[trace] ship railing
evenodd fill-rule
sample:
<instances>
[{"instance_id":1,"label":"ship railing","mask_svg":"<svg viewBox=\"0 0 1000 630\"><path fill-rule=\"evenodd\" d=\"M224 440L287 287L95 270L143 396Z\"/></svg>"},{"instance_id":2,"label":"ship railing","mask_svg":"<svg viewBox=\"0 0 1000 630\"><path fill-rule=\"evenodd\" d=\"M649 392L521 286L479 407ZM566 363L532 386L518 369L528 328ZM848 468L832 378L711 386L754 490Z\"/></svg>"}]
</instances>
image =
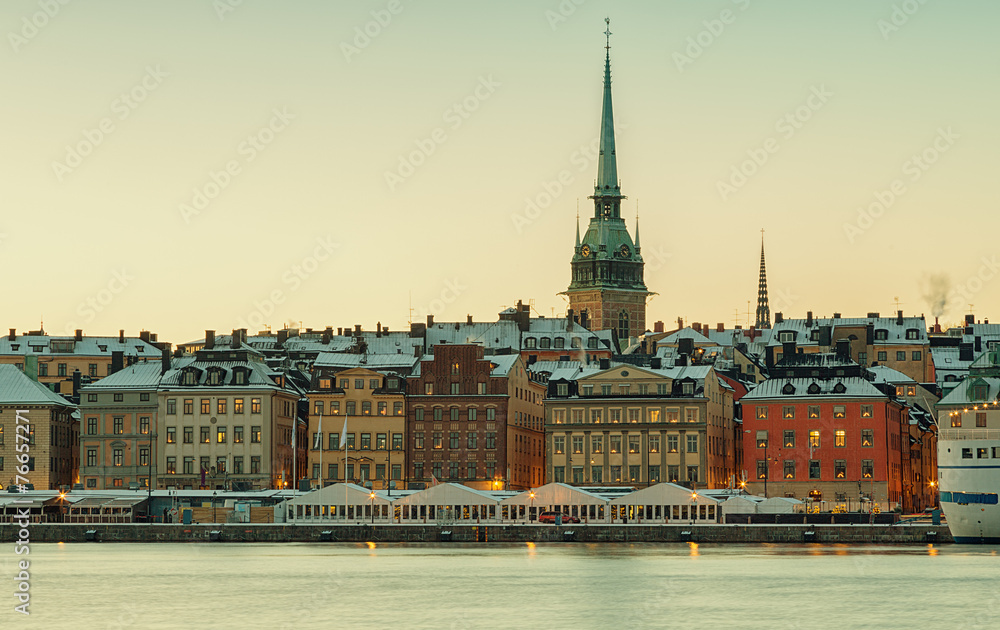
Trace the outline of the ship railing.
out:
<instances>
[{"instance_id":1,"label":"ship railing","mask_svg":"<svg viewBox=\"0 0 1000 630\"><path fill-rule=\"evenodd\" d=\"M969 428L971 429L941 429L938 436L939 441L954 440L1000 440L1000 429Z\"/></svg>"}]
</instances>

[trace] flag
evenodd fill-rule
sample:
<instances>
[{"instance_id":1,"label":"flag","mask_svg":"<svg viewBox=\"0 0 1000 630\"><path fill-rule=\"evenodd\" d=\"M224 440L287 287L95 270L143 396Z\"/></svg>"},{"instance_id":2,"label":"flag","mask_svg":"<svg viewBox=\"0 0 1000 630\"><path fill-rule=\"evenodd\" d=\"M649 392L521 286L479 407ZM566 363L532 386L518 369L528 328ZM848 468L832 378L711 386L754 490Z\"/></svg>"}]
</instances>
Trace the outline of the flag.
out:
<instances>
[{"instance_id":1,"label":"flag","mask_svg":"<svg viewBox=\"0 0 1000 630\"><path fill-rule=\"evenodd\" d=\"M347 418L345 417L344 423L340 438L339 448L344 449L347 444Z\"/></svg>"}]
</instances>

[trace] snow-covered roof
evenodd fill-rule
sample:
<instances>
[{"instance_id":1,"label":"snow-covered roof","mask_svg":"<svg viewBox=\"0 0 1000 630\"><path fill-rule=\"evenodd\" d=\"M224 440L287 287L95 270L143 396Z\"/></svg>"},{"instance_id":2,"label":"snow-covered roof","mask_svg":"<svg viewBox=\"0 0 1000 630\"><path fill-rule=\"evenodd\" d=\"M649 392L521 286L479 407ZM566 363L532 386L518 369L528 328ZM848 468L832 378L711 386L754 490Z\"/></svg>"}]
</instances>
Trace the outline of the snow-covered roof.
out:
<instances>
[{"instance_id":1,"label":"snow-covered roof","mask_svg":"<svg viewBox=\"0 0 1000 630\"><path fill-rule=\"evenodd\" d=\"M0 364L0 404L15 405L57 405L69 407L75 407L64 398L54 393L47 387L30 378L14 365ZM11 435L9 439L13 442L13 427L11 427Z\"/></svg>"},{"instance_id":2,"label":"snow-covered roof","mask_svg":"<svg viewBox=\"0 0 1000 630\"><path fill-rule=\"evenodd\" d=\"M876 388L872 383L861 377L843 377L825 380L817 378L771 378L761 383L740 400L749 401L771 399L822 398L826 399L871 398L888 398L885 394Z\"/></svg>"}]
</instances>

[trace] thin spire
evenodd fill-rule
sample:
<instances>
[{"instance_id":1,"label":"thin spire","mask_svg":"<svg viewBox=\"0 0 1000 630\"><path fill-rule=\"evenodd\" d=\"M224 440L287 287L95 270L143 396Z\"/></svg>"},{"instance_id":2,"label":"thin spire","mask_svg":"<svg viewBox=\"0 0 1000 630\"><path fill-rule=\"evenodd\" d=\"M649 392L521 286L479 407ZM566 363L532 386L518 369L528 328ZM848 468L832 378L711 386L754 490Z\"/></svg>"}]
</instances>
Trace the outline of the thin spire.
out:
<instances>
[{"instance_id":1,"label":"thin spire","mask_svg":"<svg viewBox=\"0 0 1000 630\"><path fill-rule=\"evenodd\" d=\"M636 219L635 240L634 242L636 251L638 255L640 248L639 220L639 204L637 198L636 203Z\"/></svg>"},{"instance_id":2,"label":"thin spire","mask_svg":"<svg viewBox=\"0 0 1000 630\"><path fill-rule=\"evenodd\" d=\"M759 329L767 328L771 328L766 276L765 256L764 247L764 228L761 231L761 251L757 308L756 315L755 327Z\"/></svg>"},{"instance_id":3,"label":"thin spire","mask_svg":"<svg viewBox=\"0 0 1000 630\"><path fill-rule=\"evenodd\" d=\"M579 212L579 199L577 199L576 225L576 242L575 247L578 252L581 246Z\"/></svg>"},{"instance_id":4,"label":"thin spire","mask_svg":"<svg viewBox=\"0 0 1000 630\"><path fill-rule=\"evenodd\" d=\"M606 18L606 57L604 83L604 94L602 114L598 176L595 188L595 196L602 195L616 195L620 194L615 151L615 142L611 84L610 55L610 18Z\"/></svg>"}]
</instances>

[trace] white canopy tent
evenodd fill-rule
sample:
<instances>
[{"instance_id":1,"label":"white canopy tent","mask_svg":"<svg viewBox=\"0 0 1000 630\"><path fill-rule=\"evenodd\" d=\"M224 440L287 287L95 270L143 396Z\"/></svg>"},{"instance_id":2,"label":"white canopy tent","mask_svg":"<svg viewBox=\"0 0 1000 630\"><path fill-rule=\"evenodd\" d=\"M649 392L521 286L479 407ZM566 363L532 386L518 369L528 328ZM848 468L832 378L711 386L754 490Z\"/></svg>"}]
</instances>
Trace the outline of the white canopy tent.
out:
<instances>
[{"instance_id":1,"label":"white canopy tent","mask_svg":"<svg viewBox=\"0 0 1000 630\"><path fill-rule=\"evenodd\" d=\"M350 483L338 483L307 493L284 502L282 506L288 522L317 523L338 521L377 522L388 522L392 517L392 498L386 496L386 491L380 490L371 491L358 485Z\"/></svg>"},{"instance_id":2,"label":"white canopy tent","mask_svg":"<svg viewBox=\"0 0 1000 630\"><path fill-rule=\"evenodd\" d=\"M524 520L535 521L541 512L554 511L577 517L583 522L606 522L609 499L596 493L562 483L550 483L535 489L523 492L505 499L501 502L501 520Z\"/></svg>"},{"instance_id":3,"label":"white canopy tent","mask_svg":"<svg viewBox=\"0 0 1000 630\"><path fill-rule=\"evenodd\" d=\"M502 498L510 493L496 493L476 490L463 485L452 483L441 483L397 499L392 503L399 513L399 522L408 523L468 521L479 522L495 522L498 517L498 507Z\"/></svg>"},{"instance_id":4,"label":"white canopy tent","mask_svg":"<svg viewBox=\"0 0 1000 630\"><path fill-rule=\"evenodd\" d=\"M721 502L715 498L699 494L687 488L671 483L660 483L611 500L611 522L656 523L685 522L717 522L720 513L719 506Z\"/></svg>"},{"instance_id":5,"label":"white canopy tent","mask_svg":"<svg viewBox=\"0 0 1000 630\"><path fill-rule=\"evenodd\" d=\"M772 514L799 513L804 511L804 503L794 498L782 497L771 497L760 502L757 507L757 512L763 514Z\"/></svg>"},{"instance_id":6,"label":"white canopy tent","mask_svg":"<svg viewBox=\"0 0 1000 630\"><path fill-rule=\"evenodd\" d=\"M764 500L763 497L759 497L754 495L736 495L728 498L723 502L721 508L723 515L732 514L752 514L757 512L758 505Z\"/></svg>"}]
</instances>

